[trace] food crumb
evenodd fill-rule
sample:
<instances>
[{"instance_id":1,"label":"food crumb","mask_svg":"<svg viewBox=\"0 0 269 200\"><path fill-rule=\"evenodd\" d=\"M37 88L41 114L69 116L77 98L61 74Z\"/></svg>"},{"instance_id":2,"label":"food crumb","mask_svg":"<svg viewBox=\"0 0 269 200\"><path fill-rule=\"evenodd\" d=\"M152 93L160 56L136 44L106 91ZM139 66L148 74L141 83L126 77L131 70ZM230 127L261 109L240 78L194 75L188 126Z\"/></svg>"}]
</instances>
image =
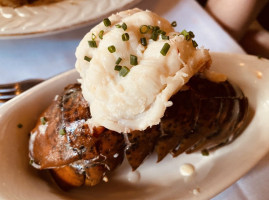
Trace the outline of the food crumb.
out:
<instances>
[{"instance_id":1,"label":"food crumb","mask_svg":"<svg viewBox=\"0 0 269 200\"><path fill-rule=\"evenodd\" d=\"M198 195L200 192L200 188L194 188L196 189L192 189L194 190L192 191L194 195Z\"/></svg>"},{"instance_id":2,"label":"food crumb","mask_svg":"<svg viewBox=\"0 0 269 200\"><path fill-rule=\"evenodd\" d=\"M258 79L261 79L263 75L262 72L258 71L256 71L256 75Z\"/></svg>"},{"instance_id":3,"label":"food crumb","mask_svg":"<svg viewBox=\"0 0 269 200\"><path fill-rule=\"evenodd\" d=\"M180 173L184 176L190 176L194 173L195 169L193 165L191 164L184 164L180 166Z\"/></svg>"},{"instance_id":4,"label":"food crumb","mask_svg":"<svg viewBox=\"0 0 269 200\"><path fill-rule=\"evenodd\" d=\"M207 149L203 149L201 152L202 155L205 156L209 156L209 151Z\"/></svg>"},{"instance_id":5,"label":"food crumb","mask_svg":"<svg viewBox=\"0 0 269 200\"><path fill-rule=\"evenodd\" d=\"M104 182L108 182L108 177L106 176L104 176L103 179Z\"/></svg>"}]
</instances>

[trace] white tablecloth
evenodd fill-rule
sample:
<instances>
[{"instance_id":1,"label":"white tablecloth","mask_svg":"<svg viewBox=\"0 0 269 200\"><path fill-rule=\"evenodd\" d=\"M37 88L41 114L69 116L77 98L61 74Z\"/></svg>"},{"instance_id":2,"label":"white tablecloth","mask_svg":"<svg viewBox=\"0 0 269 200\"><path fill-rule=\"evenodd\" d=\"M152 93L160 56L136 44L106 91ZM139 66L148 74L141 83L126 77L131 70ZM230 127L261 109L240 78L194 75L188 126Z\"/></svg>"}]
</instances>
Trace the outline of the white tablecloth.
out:
<instances>
[{"instance_id":1,"label":"white tablecloth","mask_svg":"<svg viewBox=\"0 0 269 200\"><path fill-rule=\"evenodd\" d=\"M73 31L66 32L49 36L38 37L26 39L16 39L0 40L0 84L22 80L30 78L41 78L46 79L68 70L74 68L75 58L74 54L77 46L82 37L92 28L90 26ZM178 25L176 28L179 31L183 29L192 30L196 36L196 40L200 46L204 46L212 51L244 53L240 46L222 29L218 25L215 21L211 19L205 11L193 0L143 0L137 7L151 10L166 18L170 21L176 20ZM216 200L230 199L235 200L265 200L269 199L269 195L267 193L267 189L269 185L269 153L263 160L251 171L235 183L213 199Z\"/></svg>"}]
</instances>

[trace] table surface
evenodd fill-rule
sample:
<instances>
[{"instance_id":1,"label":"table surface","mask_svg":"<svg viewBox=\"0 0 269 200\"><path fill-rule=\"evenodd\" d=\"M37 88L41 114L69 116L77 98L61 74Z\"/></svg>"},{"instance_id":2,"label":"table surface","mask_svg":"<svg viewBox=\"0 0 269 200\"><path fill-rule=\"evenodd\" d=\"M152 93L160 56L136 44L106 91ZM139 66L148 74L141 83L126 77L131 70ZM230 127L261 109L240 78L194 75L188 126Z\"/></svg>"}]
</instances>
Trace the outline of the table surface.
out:
<instances>
[{"instance_id":1,"label":"table surface","mask_svg":"<svg viewBox=\"0 0 269 200\"><path fill-rule=\"evenodd\" d=\"M47 36L37 37L25 39L10 39L0 40L0 84L22 80L30 78L38 78L47 79L61 73L74 68L75 60L75 51L78 44L84 35L90 30L91 26L87 26L79 29ZM182 29L191 30L195 33L198 44L213 51L222 52L245 53L242 49L215 21L193 0L144 0L136 6L140 8L152 10L170 21L177 21L176 31L181 31ZM269 183L269 152L252 170L239 180L220 194L213 198L213 200L234 199L251 200L255 199L264 200L268 199L267 191Z\"/></svg>"}]
</instances>

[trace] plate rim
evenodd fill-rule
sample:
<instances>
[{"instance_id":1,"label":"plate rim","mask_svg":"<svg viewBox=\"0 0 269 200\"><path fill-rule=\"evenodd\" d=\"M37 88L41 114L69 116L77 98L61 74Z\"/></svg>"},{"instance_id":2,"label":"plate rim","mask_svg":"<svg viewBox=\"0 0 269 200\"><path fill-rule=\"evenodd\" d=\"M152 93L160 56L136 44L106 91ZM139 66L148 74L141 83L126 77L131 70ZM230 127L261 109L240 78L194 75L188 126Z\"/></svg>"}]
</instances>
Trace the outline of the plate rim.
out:
<instances>
[{"instance_id":1,"label":"plate rim","mask_svg":"<svg viewBox=\"0 0 269 200\"><path fill-rule=\"evenodd\" d=\"M16 31L13 34L9 31L0 31L0 40L9 39L17 39L43 36L55 34L76 29L81 28L92 25L97 23L106 16L109 16L110 14L134 7L137 4L143 0L123 0L122 6L116 6L109 8L101 13L95 13L95 16L89 17L85 17L85 19L80 19L78 22L72 21L70 24L60 25L54 28L50 28L50 26L46 27L39 31L37 27L32 31L26 31L22 32ZM39 9L43 9L54 8L58 6L62 6L74 3L81 8L86 5L82 4L89 0L81 0L77 1L71 0L61 0L61 1L45 5L36 5L38 6L24 5L16 8L3 6L0 5L0 19L5 20L5 24L9 22L9 18L4 18L5 12L2 11L6 9L12 10L13 14L15 11L16 15L14 17L16 22L23 18L23 14L19 14L17 13L19 9L26 9L33 13L37 13ZM108 1L114 1L112 0L97 0L98 5L104 4ZM53 15L56 11L51 11ZM34 17L35 16L30 16L30 19ZM90 1L88 6L91 6ZM23 23L19 26L26 24ZM65 12L68 10L62 10Z\"/></svg>"},{"instance_id":2,"label":"plate rim","mask_svg":"<svg viewBox=\"0 0 269 200\"><path fill-rule=\"evenodd\" d=\"M28 91L27 91L19 96L11 100L5 104L1 106L0 107L0 114L8 111L8 108L13 105L12 104L17 102L23 98L25 98L33 92L34 92L45 86L45 85L60 79L63 77L68 76L74 75L77 73L75 69L73 69L58 75L36 86ZM241 177L237 178L224 188L221 189L223 190L213 192L210 194L212 195L207 197L212 197L218 194L238 180L242 177L260 161L267 153L269 149L269 145L265 151L264 149L263 155L259 155L261 156L255 160L255 164L253 164L246 169L244 173L240 174L240 176ZM238 59L247 60L252 59L256 59L258 60L257 56L249 55L238 54L228 53L221 53L213 52L211 53L212 57L216 56L225 57L229 56L227 57L233 56L237 58ZM262 65L265 71L269 72L269 68L265 68L267 67L264 65ZM264 60L268 65L269 61L269 60L265 59ZM253 69L255 69L255 66L253 66ZM0 116L0 122L2 120Z\"/></svg>"}]
</instances>

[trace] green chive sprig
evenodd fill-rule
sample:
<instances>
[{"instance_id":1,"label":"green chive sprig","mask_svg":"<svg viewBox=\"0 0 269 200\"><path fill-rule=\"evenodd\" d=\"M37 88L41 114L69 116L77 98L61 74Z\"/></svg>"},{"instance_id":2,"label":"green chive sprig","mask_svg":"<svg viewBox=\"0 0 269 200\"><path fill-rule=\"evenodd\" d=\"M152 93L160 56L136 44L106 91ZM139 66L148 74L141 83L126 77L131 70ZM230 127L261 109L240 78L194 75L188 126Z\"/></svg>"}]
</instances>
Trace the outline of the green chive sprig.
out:
<instances>
[{"instance_id":1,"label":"green chive sprig","mask_svg":"<svg viewBox=\"0 0 269 200\"><path fill-rule=\"evenodd\" d=\"M92 58L88 57L89 56L84 56L84 60L90 62Z\"/></svg>"},{"instance_id":2,"label":"green chive sprig","mask_svg":"<svg viewBox=\"0 0 269 200\"><path fill-rule=\"evenodd\" d=\"M46 117L41 117L40 120L42 125L45 125L47 121Z\"/></svg>"},{"instance_id":3,"label":"green chive sprig","mask_svg":"<svg viewBox=\"0 0 269 200\"><path fill-rule=\"evenodd\" d=\"M143 38L141 38L140 41L143 46L147 46L147 41L145 37Z\"/></svg>"},{"instance_id":4,"label":"green chive sprig","mask_svg":"<svg viewBox=\"0 0 269 200\"><path fill-rule=\"evenodd\" d=\"M192 31L189 31L189 32L184 29L181 33L181 35L183 35L187 41L188 41L195 37L195 36Z\"/></svg>"},{"instance_id":5,"label":"green chive sprig","mask_svg":"<svg viewBox=\"0 0 269 200\"><path fill-rule=\"evenodd\" d=\"M127 26L126 23L123 23L121 26L125 32L127 30Z\"/></svg>"},{"instance_id":6,"label":"green chive sprig","mask_svg":"<svg viewBox=\"0 0 269 200\"><path fill-rule=\"evenodd\" d=\"M150 27L146 25L141 25L139 30L140 30L141 35L142 34L144 34L148 33L149 29L150 31Z\"/></svg>"},{"instance_id":7,"label":"green chive sprig","mask_svg":"<svg viewBox=\"0 0 269 200\"><path fill-rule=\"evenodd\" d=\"M65 128L64 130L63 128L59 130L59 134L61 135L65 135L66 133Z\"/></svg>"},{"instance_id":8,"label":"green chive sprig","mask_svg":"<svg viewBox=\"0 0 269 200\"><path fill-rule=\"evenodd\" d=\"M195 37L195 36L193 32L191 31L187 31L184 29L180 34L184 36L184 37L187 41L192 40L193 47L196 48L198 45L196 41L192 39Z\"/></svg>"},{"instance_id":9,"label":"green chive sprig","mask_svg":"<svg viewBox=\"0 0 269 200\"><path fill-rule=\"evenodd\" d=\"M123 68L122 67L121 65L115 65L114 70L119 71Z\"/></svg>"},{"instance_id":10,"label":"green chive sprig","mask_svg":"<svg viewBox=\"0 0 269 200\"><path fill-rule=\"evenodd\" d=\"M159 35L157 31L153 31L153 32L150 39L154 40L155 42L157 40Z\"/></svg>"},{"instance_id":11,"label":"green chive sprig","mask_svg":"<svg viewBox=\"0 0 269 200\"><path fill-rule=\"evenodd\" d=\"M126 23L121 24L123 25L117 24L115 25L117 29L118 28L122 28L124 31L128 29L126 28L128 28Z\"/></svg>"},{"instance_id":12,"label":"green chive sprig","mask_svg":"<svg viewBox=\"0 0 269 200\"><path fill-rule=\"evenodd\" d=\"M120 63L122 60L122 58L120 57L116 60L115 64L118 64L116 65L120 64Z\"/></svg>"},{"instance_id":13,"label":"green chive sprig","mask_svg":"<svg viewBox=\"0 0 269 200\"><path fill-rule=\"evenodd\" d=\"M129 39L129 34L128 33L124 33L123 35L122 33L122 40L124 41L128 41Z\"/></svg>"},{"instance_id":14,"label":"green chive sprig","mask_svg":"<svg viewBox=\"0 0 269 200\"><path fill-rule=\"evenodd\" d=\"M107 27L111 25L111 21L107 18L106 17L103 21L104 25Z\"/></svg>"},{"instance_id":15,"label":"green chive sprig","mask_svg":"<svg viewBox=\"0 0 269 200\"><path fill-rule=\"evenodd\" d=\"M92 40L90 41L88 41L89 46L92 48L97 48L97 46L96 41Z\"/></svg>"},{"instance_id":16,"label":"green chive sprig","mask_svg":"<svg viewBox=\"0 0 269 200\"><path fill-rule=\"evenodd\" d=\"M116 50L115 46L113 45L112 45L108 47L108 50L110 53L114 53Z\"/></svg>"},{"instance_id":17,"label":"green chive sprig","mask_svg":"<svg viewBox=\"0 0 269 200\"><path fill-rule=\"evenodd\" d=\"M101 30L98 35L101 40L103 39L104 30Z\"/></svg>"},{"instance_id":18,"label":"green chive sprig","mask_svg":"<svg viewBox=\"0 0 269 200\"><path fill-rule=\"evenodd\" d=\"M170 48L170 45L167 43L165 43L162 48L160 52L163 56L167 56L166 55Z\"/></svg>"},{"instance_id":19,"label":"green chive sprig","mask_svg":"<svg viewBox=\"0 0 269 200\"><path fill-rule=\"evenodd\" d=\"M165 40L169 40L169 36L163 35L161 35L162 39Z\"/></svg>"},{"instance_id":20,"label":"green chive sprig","mask_svg":"<svg viewBox=\"0 0 269 200\"><path fill-rule=\"evenodd\" d=\"M160 28L159 26L154 26L153 29L153 31L157 31L161 29Z\"/></svg>"},{"instance_id":21,"label":"green chive sprig","mask_svg":"<svg viewBox=\"0 0 269 200\"><path fill-rule=\"evenodd\" d=\"M202 155L205 156L209 156L209 151L207 149L203 149L201 152Z\"/></svg>"},{"instance_id":22,"label":"green chive sprig","mask_svg":"<svg viewBox=\"0 0 269 200\"><path fill-rule=\"evenodd\" d=\"M166 35L166 32L160 29L156 31L158 32L157 33L162 35Z\"/></svg>"},{"instance_id":23,"label":"green chive sprig","mask_svg":"<svg viewBox=\"0 0 269 200\"><path fill-rule=\"evenodd\" d=\"M115 28L119 28L123 27L119 24L114 25L117 27Z\"/></svg>"},{"instance_id":24,"label":"green chive sprig","mask_svg":"<svg viewBox=\"0 0 269 200\"><path fill-rule=\"evenodd\" d=\"M96 38L96 36L93 32L92 34L92 40L94 41Z\"/></svg>"},{"instance_id":25,"label":"green chive sprig","mask_svg":"<svg viewBox=\"0 0 269 200\"><path fill-rule=\"evenodd\" d=\"M124 77L129 73L130 69L125 66L124 66L120 69L119 74L120 76Z\"/></svg>"},{"instance_id":26,"label":"green chive sprig","mask_svg":"<svg viewBox=\"0 0 269 200\"><path fill-rule=\"evenodd\" d=\"M177 22L175 21L174 20L171 24L172 27L176 27L177 26Z\"/></svg>"},{"instance_id":27,"label":"green chive sprig","mask_svg":"<svg viewBox=\"0 0 269 200\"><path fill-rule=\"evenodd\" d=\"M196 41L194 40L192 40L193 47L196 48L198 45Z\"/></svg>"},{"instance_id":28,"label":"green chive sprig","mask_svg":"<svg viewBox=\"0 0 269 200\"><path fill-rule=\"evenodd\" d=\"M137 57L137 56L131 54L130 57L130 64L134 66L138 64Z\"/></svg>"}]
</instances>

